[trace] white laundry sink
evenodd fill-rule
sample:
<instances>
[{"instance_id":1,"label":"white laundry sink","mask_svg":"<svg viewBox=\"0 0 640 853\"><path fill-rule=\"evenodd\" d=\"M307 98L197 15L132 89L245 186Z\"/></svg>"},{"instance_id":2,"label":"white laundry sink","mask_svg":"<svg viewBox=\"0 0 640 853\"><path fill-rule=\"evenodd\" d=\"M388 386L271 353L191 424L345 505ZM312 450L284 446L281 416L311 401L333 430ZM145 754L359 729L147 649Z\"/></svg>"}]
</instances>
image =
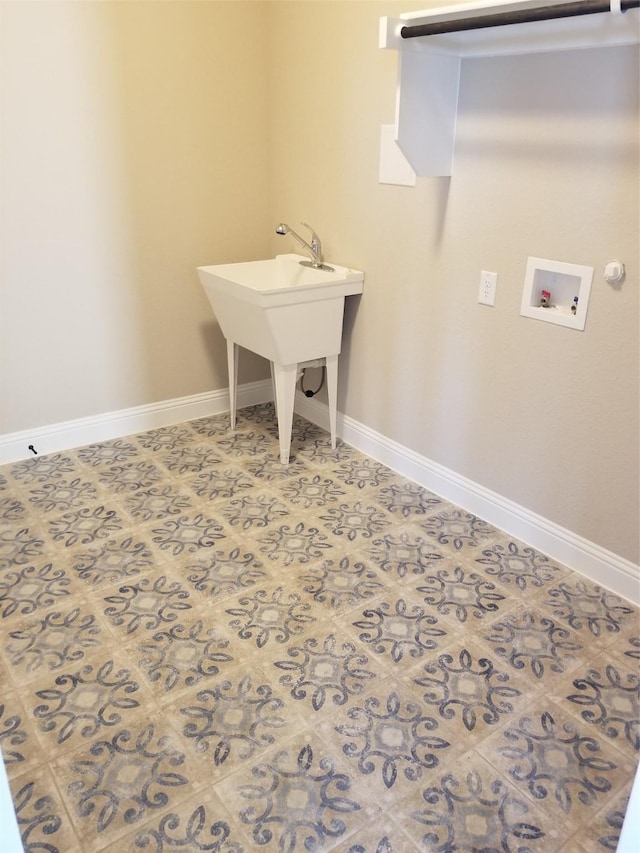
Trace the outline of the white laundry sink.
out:
<instances>
[{"instance_id":1,"label":"white laundry sink","mask_svg":"<svg viewBox=\"0 0 640 853\"><path fill-rule=\"evenodd\" d=\"M331 263L332 271L300 265L304 258L296 254L284 254L268 260L198 267L198 275L227 341L232 427L235 423L238 346L242 346L268 359L271 365L279 427L280 457L285 465L289 460L289 454L295 387L299 365L308 361L323 359L326 363L332 444L335 448L335 425L337 397L337 359L341 349L344 303L344 297L363 292L364 273Z\"/></svg>"},{"instance_id":2,"label":"white laundry sink","mask_svg":"<svg viewBox=\"0 0 640 853\"><path fill-rule=\"evenodd\" d=\"M198 273L225 337L277 363L283 364L296 363L340 353L341 342L343 302L345 296L362 293L364 276L362 272L331 264L333 273L300 265L303 256L295 254L283 254L267 260L200 267Z\"/></svg>"}]
</instances>

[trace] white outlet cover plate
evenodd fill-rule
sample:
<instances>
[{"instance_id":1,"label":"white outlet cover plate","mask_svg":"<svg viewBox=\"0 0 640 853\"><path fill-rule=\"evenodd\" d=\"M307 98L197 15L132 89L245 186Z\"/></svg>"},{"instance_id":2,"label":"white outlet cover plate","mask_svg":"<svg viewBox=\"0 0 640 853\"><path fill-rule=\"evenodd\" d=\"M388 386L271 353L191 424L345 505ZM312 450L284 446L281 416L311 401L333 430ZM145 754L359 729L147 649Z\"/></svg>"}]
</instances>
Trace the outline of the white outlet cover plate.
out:
<instances>
[{"instance_id":1,"label":"white outlet cover plate","mask_svg":"<svg viewBox=\"0 0 640 853\"><path fill-rule=\"evenodd\" d=\"M495 306L498 273L486 271L482 270L480 277L480 284L478 296L478 303L490 306Z\"/></svg>"}]
</instances>

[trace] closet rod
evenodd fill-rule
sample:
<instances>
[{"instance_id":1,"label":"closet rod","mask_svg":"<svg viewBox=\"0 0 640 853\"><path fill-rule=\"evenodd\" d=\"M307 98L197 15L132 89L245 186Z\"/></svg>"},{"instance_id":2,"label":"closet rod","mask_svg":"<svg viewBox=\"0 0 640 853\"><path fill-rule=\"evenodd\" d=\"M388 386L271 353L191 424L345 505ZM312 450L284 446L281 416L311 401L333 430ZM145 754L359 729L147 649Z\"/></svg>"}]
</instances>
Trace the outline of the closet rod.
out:
<instances>
[{"instance_id":1,"label":"closet rod","mask_svg":"<svg viewBox=\"0 0 640 853\"><path fill-rule=\"evenodd\" d=\"M400 31L401 37L405 39L492 27L501 26L608 12L617 9L617 4L608 0L576 0L578 1L555 6L514 11L433 23L403 26ZM619 6L621 12L640 7L640 0L620 0Z\"/></svg>"}]
</instances>

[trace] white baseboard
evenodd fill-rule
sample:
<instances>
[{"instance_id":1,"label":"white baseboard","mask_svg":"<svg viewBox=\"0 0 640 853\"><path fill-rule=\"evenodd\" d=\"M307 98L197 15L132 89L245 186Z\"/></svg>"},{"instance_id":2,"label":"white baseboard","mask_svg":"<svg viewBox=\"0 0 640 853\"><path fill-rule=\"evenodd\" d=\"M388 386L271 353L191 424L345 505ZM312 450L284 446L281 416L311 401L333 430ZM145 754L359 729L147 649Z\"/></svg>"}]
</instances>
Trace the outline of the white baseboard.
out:
<instances>
[{"instance_id":1,"label":"white baseboard","mask_svg":"<svg viewBox=\"0 0 640 853\"><path fill-rule=\"evenodd\" d=\"M635 603L640 603L640 567L635 564L459 474L414 452L347 416L337 413L337 433L344 441L436 494L474 514L599 584ZM297 393L295 406L300 415L328 430L329 419L327 406Z\"/></svg>"},{"instance_id":2,"label":"white baseboard","mask_svg":"<svg viewBox=\"0 0 640 853\"><path fill-rule=\"evenodd\" d=\"M74 420L0 436L0 465L33 457L28 445L33 445L39 455L48 454L170 425L225 412L230 408L228 388L214 391ZM254 382L238 386L238 407L242 408L271 400L273 396L271 379Z\"/></svg>"},{"instance_id":3,"label":"white baseboard","mask_svg":"<svg viewBox=\"0 0 640 853\"><path fill-rule=\"evenodd\" d=\"M462 507L605 587L634 602L640 602L640 567L623 558L486 488L416 453L349 417L338 413L337 422L338 435L349 444L447 500ZM47 454L229 411L228 388L215 391L80 419L0 436L0 465L32 457L29 445L33 445L39 455ZM270 401L273 397L271 379L238 386L238 408ZM295 408L302 416L328 430L329 426L328 406L297 392Z\"/></svg>"}]
</instances>

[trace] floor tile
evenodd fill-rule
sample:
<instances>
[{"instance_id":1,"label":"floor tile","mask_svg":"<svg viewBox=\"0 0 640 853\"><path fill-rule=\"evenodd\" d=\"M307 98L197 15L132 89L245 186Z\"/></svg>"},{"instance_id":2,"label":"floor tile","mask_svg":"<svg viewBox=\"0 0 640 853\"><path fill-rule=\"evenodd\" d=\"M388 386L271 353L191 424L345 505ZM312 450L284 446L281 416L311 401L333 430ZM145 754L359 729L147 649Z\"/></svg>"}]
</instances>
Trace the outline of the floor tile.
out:
<instances>
[{"instance_id":1,"label":"floor tile","mask_svg":"<svg viewBox=\"0 0 640 853\"><path fill-rule=\"evenodd\" d=\"M554 562L543 554L528 546L502 535L497 541L484 547L481 553L475 557L475 561L484 573L488 575L493 582L503 585L517 594L526 596L529 600L537 591L546 589L569 573L569 569Z\"/></svg>"},{"instance_id":2,"label":"floor tile","mask_svg":"<svg viewBox=\"0 0 640 853\"><path fill-rule=\"evenodd\" d=\"M332 540L344 537L344 542L348 542L350 547L358 546L382 532L389 525L389 515L377 506L365 500L355 500L341 503L321 511L318 516L320 528L331 536Z\"/></svg>"},{"instance_id":3,"label":"floor tile","mask_svg":"<svg viewBox=\"0 0 640 853\"><path fill-rule=\"evenodd\" d=\"M485 623L495 618L496 614L513 609L517 601L503 586L497 587L488 576L481 572L470 570L460 565L449 568L445 568L426 571L416 588L425 604L434 609L444 622L465 625L483 620Z\"/></svg>"},{"instance_id":4,"label":"floor tile","mask_svg":"<svg viewBox=\"0 0 640 853\"><path fill-rule=\"evenodd\" d=\"M1 629L4 634L27 615L44 612L48 608L54 606L61 607L70 603L80 595L79 589L69 571L65 567L65 562L55 550L49 560L44 555L33 562L26 562L0 573L0 609Z\"/></svg>"},{"instance_id":5,"label":"floor tile","mask_svg":"<svg viewBox=\"0 0 640 853\"><path fill-rule=\"evenodd\" d=\"M196 440L208 439L225 436L228 432L230 428L230 414L227 412L216 415L197 418L184 425L193 431ZM270 416L272 424L275 416L271 412ZM259 407L251 407L252 412Z\"/></svg>"},{"instance_id":6,"label":"floor tile","mask_svg":"<svg viewBox=\"0 0 640 853\"><path fill-rule=\"evenodd\" d=\"M92 478L84 476L75 476L70 475L53 481L38 482L25 485L23 493L29 506L43 518L60 515L64 513L99 503L100 493L98 486Z\"/></svg>"},{"instance_id":7,"label":"floor tile","mask_svg":"<svg viewBox=\"0 0 640 853\"><path fill-rule=\"evenodd\" d=\"M256 534L255 539L259 551L267 561L276 562L284 567L305 564L324 556L328 556L334 545L327 534L306 519L285 524L276 524L266 533Z\"/></svg>"},{"instance_id":8,"label":"floor tile","mask_svg":"<svg viewBox=\"0 0 640 853\"><path fill-rule=\"evenodd\" d=\"M275 650L270 660L278 676L278 683L299 705L309 719L322 719L371 689L374 681L381 675L386 678L386 671L357 644L328 630L326 623L320 623L319 630L297 642L291 642L284 648Z\"/></svg>"},{"instance_id":9,"label":"floor tile","mask_svg":"<svg viewBox=\"0 0 640 853\"><path fill-rule=\"evenodd\" d=\"M114 634L122 642L126 642L135 635L146 636L177 621L182 614L194 608L195 600L186 586L169 574L155 570L143 577L130 579L126 585L108 587L101 591L100 609L105 621Z\"/></svg>"},{"instance_id":10,"label":"floor tile","mask_svg":"<svg viewBox=\"0 0 640 853\"><path fill-rule=\"evenodd\" d=\"M214 466L182 479L185 488L189 489L196 497L209 503L229 499L240 495L255 488L255 482L252 477L248 476L240 465L229 465L226 460L223 464Z\"/></svg>"},{"instance_id":11,"label":"floor tile","mask_svg":"<svg viewBox=\"0 0 640 853\"><path fill-rule=\"evenodd\" d=\"M593 648L584 643L578 634L536 608L521 606L501 617L493 619L481 633L481 637L494 653L516 672L520 672L534 683L544 684L546 690L557 677L573 671L584 661L593 655Z\"/></svg>"},{"instance_id":12,"label":"floor tile","mask_svg":"<svg viewBox=\"0 0 640 853\"><path fill-rule=\"evenodd\" d=\"M234 636L258 650L288 643L308 630L313 623L318 621L318 616L314 614L312 606L302 595L272 582L267 585L253 587L211 609L217 621L223 622Z\"/></svg>"},{"instance_id":13,"label":"floor tile","mask_svg":"<svg viewBox=\"0 0 640 853\"><path fill-rule=\"evenodd\" d=\"M481 741L503 725L529 702L525 685L496 657L491 655L480 642L460 637L439 654L431 653L427 660L414 669L411 674L412 688L438 722L442 734L457 750L466 749Z\"/></svg>"},{"instance_id":14,"label":"floor tile","mask_svg":"<svg viewBox=\"0 0 640 853\"><path fill-rule=\"evenodd\" d=\"M170 450L194 443L194 434L188 423L184 425L173 425L150 430L139 434L132 437L141 448L158 453L161 451Z\"/></svg>"},{"instance_id":15,"label":"floor tile","mask_svg":"<svg viewBox=\"0 0 640 853\"><path fill-rule=\"evenodd\" d=\"M279 490L283 497L292 505L302 511L314 508L318 509L333 505L342 500L346 493L337 477L327 477L311 471L298 476L294 476L279 484Z\"/></svg>"},{"instance_id":16,"label":"floor tile","mask_svg":"<svg viewBox=\"0 0 640 853\"><path fill-rule=\"evenodd\" d=\"M176 806L207 782L200 777L198 765L181 749L182 744L163 717L140 714L130 727L120 728L108 737L100 739L53 762L52 767L73 825L81 841L88 849L99 850L153 818L154 814Z\"/></svg>"},{"instance_id":17,"label":"floor tile","mask_svg":"<svg viewBox=\"0 0 640 853\"><path fill-rule=\"evenodd\" d=\"M309 466L304 459L298 458L294 455L290 458L289 464L284 466L280 462L279 454L275 444L264 453L257 455L255 459L248 460L245 464L245 470L260 482L274 486L281 486L293 479L309 472Z\"/></svg>"},{"instance_id":18,"label":"floor tile","mask_svg":"<svg viewBox=\"0 0 640 853\"><path fill-rule=\"evenodd\" d=\"M134 521L141 524L151 522L158 523L168 519L180 517L185 513L193 509L195 504L195 497L186 490L172 484L170 485L148 486L121 497L121 503L130 518Z\"/></svg>"},{"instance_id":19,"label":"floor tile","mask_svg":"<svg viewBox=\"0 0 640 853\"><path fill-rule=\"evenodd\" d=\"M363 493L367 492L375 488L390 484L397 480L397 475L385 466L371 459L366 458L356 458L336 465L334 469L334 476L337 481L345 485L354 487Z\"/></svg>"},{"instance_id":20,"label":"floor tile","mask_svg":"<svg viewBox=\"0 0 640 853\"><path fill-rule=\"evenodd\" d=\"M84 466L88 469L98 471L116 465L120 466L141 458L141 449L129 439L117 439L112 441L99 442L81 448L74 452L73 456Z\"/></svg>"},{"instance_id":21,"label":"floor tile","mask_svg":"<svg viewBox=\"0 0 640 853\"><path fill-rule=\"evenodd\" d=\"M62 608L49 608L13 622L5 635L2 652L15 686L23 686L47 674L59 674L65 669L82 661L88 653L99 648L108 637L108 632L98 616L94 613L91 605L84 600L80 600Z\"/></svg>"},{"instance_id":22,"label":"floor tile","mask_svg":"<svg viewBox=\"0 0 640 853\"><path fill-rule=\"evenodd\" d=\"M137 830L104 849L104 853L121 853L125 851L145 850L149 853L165 853L169 850L179 853L197 853L197 851L211 851L211 853L242 853L246 848L240 840L241 833L228 812L212 792L200 792L145 823Z\"/></svg>"},{"instance_id":23,"label":"floor tile","mask_svg":"<svg viewBox=\"0 0 640 853\"><path fill-rule=\"evenodd\" d=\"M47 851L47 853L65 853L83 849L80 840L76 834L50 768L45 765L32 772L24 774L11 779L10 783L17 820L25 851ZM98 850L96 846L87 849Z\"/></svg>"},{"instance_id":24,"label":"floor tile","mask_svg":"<svg viewBox=\"0 0 640 853\"><path fill-rule=\"evenodd\" d=\"M619 842L625 813L629 804L630 785L628 785L602 809L588 819L585 824L571 840L571 849L583 853L603 853L603 851L616 851ZM565 853L569 853L569 845L567 845Z\"/></svg>"},{"instance_id":25,"label":"floor tile","mask_svg":"<svg viewBox=\"0 0 640 853\"><path fill-rule=\"evenodd\" d=\"M199 759L202 775L214 783L249 761L254 760L272 746L290 737L296 731L305 728L304 717L295 706L295 700L277 688L275 672L265 674L254 667L248 675L246 666L240 665L226 670L223 678L216 679L201 690L195 691L166 707L166 714L188 749Z\"/></svg>"},{"instance_id":26,"label":"floor tile","mask_svg":"<svg viewBox=\"0 0 640 853\"><path fill-rule=\"evenodd\" d=\"M339 842L333 849L335 853L415 853L420 849L417 844L406 835L399 821L395 819L393 815L386 813L379 818L374 820L366 826L358 829L351 835L343 841Z\"/></svg>"},{"instance_id":27,"label":"floor tile","mask_svg":"<svg viewBox=\"0 0 640 853\"><path fill-rule=\"evenodd\" d=\"M281 501L275 493L261 489L254 489L243 495L231 498L221 507L220 512L231 528L237 533L264 529L274 524L280 524L292 514L290 508Z\"/></svg>"},{"instance_id":28,"label":"floor tile","mask_svg":"<svg viewBox=\"0 0 640 853\"><path fill-rule=\"evenodd\" d=\"M219 627L213 627L203 621L199 614L193 615L188 613L182 615L179 621L174 622L149 635L139 636L127 647L128 655L143 675L157 701L162 704L175 701L176 697L187 690L204 689L221 674L225 674L237 662L237 656L231 646L231 635Z\"/></svg>"},{"instance_id":29,"label":"floor tile","mask_svg":"<svg viewBox=\"0 0 640 853\"><path fill-rule=\"evenodd\" d=\"M118 649L104 649L101 653L60 674L42 678L19 692L40 745L40 750L52 759L95 740L110 737L112 732L144 713L151 713L153 708L150 692L136 671L129 666L128 658Z\"/></svg>"},{"instance_id":30,"label":"floor tile","mask_svg":"<svg viewBox=\"0 0 640 853\"><path fill-rule=\"evenodd\" d=\"M387 530L372 538L371 542L365 546L364 551L369 559L373 562L388 576L404 582L411 582L439 569L445 560L445 551L435 546L432 542L427 540L420 530L408 525L398 524L394 521Z\"/></svg>"},{"instance_id":31,"label":"floor tile","mask_svg":"<svg viewBox=\"0 0 640 853\"><path fill-rule=\"evenodd\" d=\"M633 670L615 661L608 654L603 653L590 660L588 665L577 669L553 686L552 695L563 704L564 708L577 716L584 722L595 727L598 733L609 739L621 749L632 755L640 751L640 678Z\"/></svg>"},{"instance_id":32,"label":"floor tile","mask_svg":"<svg viewBox=\"0 0 640 853\"><path fill-rule=\"evenodd\" d=\"M190 476L194 474L208 470L212 467L222 464L223 458L218 449L212 447L209 443L203 442L176 446L165 450L159 454L159 458L163 465L173 476L178 477Z\"/></svg>"},{"instance_id":33,"label":"floor tile","mask_svg":"<svg viewBox=\"0 0 640 853\"><path fill-rule=\"evenodd\" d=\"M540 606L550 612L554 618L581 634L583 641L601 647L605 647L625 636L630 637L638 634L639 623L637 610L624 600L608 590L585 579L569 578L547 589L546 594L540 598Z\"/></svg>"},{"instance_id":34,"label":"floor tile","mask_svg":"<svg viewBox=\"0 0 640 853\"><path fill-rule=\"evenodd\" d=\"M389 804L422 789L436 768L446 767L452 760L452 744L446 737L431 707L417 699L411 691L392 679L378 680L365 696L353 700L320 726L318 730L323 740L332 750L332 754L343 754L352 773L365 781L372 801Z\"/></svg>"},{"instance_id":35,"label":"floor tile","mask_svg":"<svg viewBox=\"0 0 640 853\"><path fill-rule=\"evenodd\" d=\"M314 562L307 568L296 573L303 594L325 610L327 614L335 614L358 607L367 601L385 591L385 579L368 560L363 561L345 554L342 550L335 549L331 558Z\"/></svg>"},{"instance_id":36,"label":"floor tile","mask_svg":"<svg viewBox=\"0 0 640 853\"><path fill-rule=\"evenodd\" d=\"M631 667L636 673L640 673L640 623L635 630L630 631L628 636L624 636L619 639L607 647L607 654L621 661L627 667Z\"/></svg>"},{"instance_id":37,"label":"floor tile","mask_svg":"<svg viewBox=\"0 0 640 853\"><path fill-rule=\"evenodd\" d=\"M419 524L428 538L443 546L452 546L458 553L466 549L477 549L494 538L498 532L496 528L474 515L459 508L449 505L444 507L438 507L436 512L430 514L425 518L419 520Z\"/></svg>"},{"instance_id":38,"label":"floor tile","mask_svg":"<svg viewBox=\"0 0 640 853\"><path fill-rule=\"evenodd\" d=\"M578 832L585 821L602 808L625 786L635 770L635 761L622 753L585 723L578 722L558 705L548 701L534 704L525 715L521 715L479 745L478 749L523 795L541 806L550 821L565 825L573 833Z\"/></svg>"},{"instance_id":39,"label":"floor tile","mask_svg":"<svg viewBox=\"0 0 640 853\"><path fill-rule=\"evenodd\" d=\"M149 531L141 531L135 528L120 531L118 535L101 541L76 547L66 557L71 575L78 581L78 585L89 593L116 584L125 584L155 568L163 561L159 552L152 543Z\"/></svg>"},{"instance_id":40,"label":"floor tile","mask_svg":"<svg viewBox=\"0 0 640 853\"><path fill-rule=\"evenodd\" d=\"M421 793L403 803L405 816L404 828L419 845L419 850L502 851L528 850L532 853L552 853L559 850L568 835L562 824L550 823L542 810L524 796L489 764L473 752L462 756L448 772L437 774Z\"/></svg>"},{"instance_id":41,"label":"floor tile","mask_svg":"<svg viewBox=\"0 0 640 853\"><path fill-rule=\"evenodd\" d=\"M175 518L165 519L150 527L152 542L168 557L174 557L184 554L192 554L212 548L221 540L225 539L229 535L222 524L222 518L217 516L194 509Z\"/></svg>"},{"instance_id":42,"label":"floor tile","mask_svg":"<svg viewBox=\"0 0 640 853\"><path fill-rule=\"evenodd\" d=\"M15 776L31 772L40 765L44 764L48 757L40 749L34 725L26 706L17 691L4 691L0 700L0 749L9 779Z\"/></svg>"},{"instance_id":43,"label":"floor tile","mask_svg":"<svg viewBox=\"0 0 640 853\"><path fill-rule=\"evenodd\" d=\"M0 738L26 851L56 853L120 853L141 849L165 853L331 850L337 853L397 853L462 850L585 853L614 848L638 758L638 679L640 675L639 609L360 452L296 415L292 432L292 462L281 465L273 403L241 409L233 431L228 412L0 467Z\"/></svg>"},{"instance_id":44,"label":"floor tile","mask_svg":"<svg viewBox=\"0 0 640 853\"><path fill-rule=\"evenodd\" d=\"M14 492L0 491L0 533L5 541L20 530L33 524L33 519L30 512L28 504L24 497Z\"/></svg>"},{"instance_id":45,"label":"floor tile","mask_svg":"<svg viewBox=\"0 0 640 853\"><path fill-rule=\"evenodd\" d=\"M200 594L202 600L210 603L226 598L247 588L268 582L272 577L262 557L257 555L254 543L240 537L229 536L212 548L181 557L172 564L174 571L190 591Z\"/></svg>"},{"instance_id":46,"label":"floor tile","mask_svg":"<svg viewBox=\"0 0 640 853\"><path fill-rule=\"evenodd\" d=\"M338 619L339 623L354 634L365 647L368 653L376 656L397 674L415 666L418 661L425 660L430 653L449 645L460 631L440 619L428 606L411 603L404 595L404 589L394 595L384 595L375 599L369 604L363 604Z\"/></svg>"},{"instance_id":47,"label":"floor tile","mask_svg":"<svg viewBox=\"0 0 640 853\"><path fill-rule=\"evenodd\" d=\"M259 431L251 429L239 429L234 432L228 432L217 440L217 446L222 453L233 460L247 462L252 461L273 450L276 441Z\"/></svg>"},{"instance_id":48,"label":"floor tile","mask_svg":"<svg viewBox=\"0 0 640 853\"><path fill-rule=\"evenodd\" d=\"M35 484L48 483L57 483L68 477L72 478L81 475L82 467L72 453L65 452L39 456L8 465L4 468L9 482L17 483L23 488L27 486L31 487Z\"/></svg>"},{"instance_id":49,"label":"floor tile","mask_svg":"<svg viewBox=\"0 0 640 853\"><path fill-rule=\"evenodd\" d=\"M113 464L98 470L96 475L97 481L105 492L125 497L157 487L166 476L163 470L148 458L136 458L132 461L128 461L117 464Z\"/></svg>"},{"instance_id":50,"label":"floor tile","mask_svg":"<svg viewBox=\"0 0 640 853\"><path fill-rule=\"evenodd\" d=\"M380 813L380 808L372 802L365 789L353 775L345 769L340 759L329 754L323 741L312 733L304 733L294 737L262 756L258 762L233 774L215 786L215 790L239 824L244 828L248 844L267 850L291 850L330 849L338 840L368 823Z\"/></svg>"},{"instance_id":51,"label":"floor tile","mask_svg":"<svg viewBox=\"0 0 640 853\"><path fill-rule=\"evenodd\" d=\"M45 542L46 537L44 529L39 525L33 523L30 519L26 519L28 526L22 526L22 519L19 524L6 525L4 529L0 531L0 573L10 569L19 571L35 561L42 561L46 551Z\"/></svg>"},{"instance_id":52,"label":"floor tile","mask_svg":"<svg viewBox=\"0 0 640 853\"><path fill-rule=\"evenodd\" d=\"M364 458L361 453L341 440L337 440L336 447L332 449L329 437L325 432L319 437L302 443L298 441L293 445L296 455L296 459L303 461L308 461L314 464L322 465L326 464L330 469L337 464L356 458Z\"/></svg>"},{"instance_id":53,"label":"floor tile","mask_svg":"<svg viewBox=\"0 0 640 853\"><path fill-rule=\"evenodd\" d=\"M413 520L420 521L424 517L432 514L439 508L452 507L437 496L419 485L406 481L401 481L380 487L375 494L375 500L397 519L401 521Z\"/></svg>"},{"instance_id":54,"label":"floor tile","mask_svg":"<svg viewBox=\"0 0 640 853\"><path fill-rule=\"evenodd\" d=\"M128 524L128 520L116 505L109 502L86 506L79 509L72 509L57 516L48 517L46 524L46 534L52 542L60 545L67 549L77 545L85 546L92 545L120 534Z\"/></svg>"}]
</instances>

